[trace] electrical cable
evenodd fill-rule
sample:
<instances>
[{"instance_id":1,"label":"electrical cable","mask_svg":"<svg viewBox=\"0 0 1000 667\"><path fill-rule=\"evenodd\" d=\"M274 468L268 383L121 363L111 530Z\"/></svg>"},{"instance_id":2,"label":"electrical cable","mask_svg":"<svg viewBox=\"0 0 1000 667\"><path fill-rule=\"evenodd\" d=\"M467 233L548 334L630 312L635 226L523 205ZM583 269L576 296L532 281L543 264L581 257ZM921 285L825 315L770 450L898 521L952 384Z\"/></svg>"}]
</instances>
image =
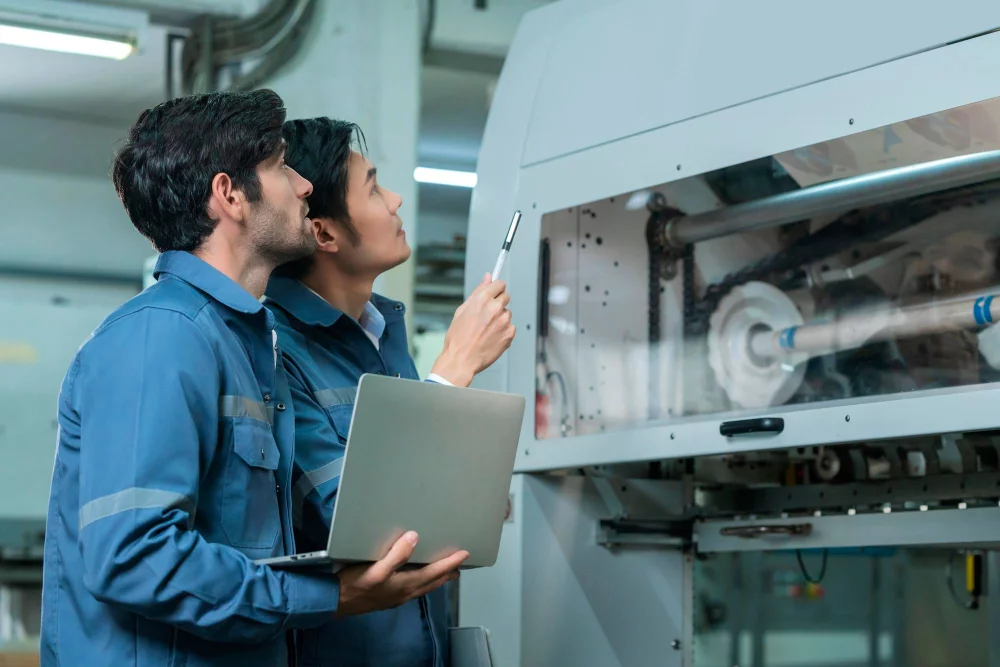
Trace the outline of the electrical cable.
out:
<instances>
[{"instance_id":1,"label":"electrical cable","mask_svg":"<svg viewBox=\"0 0 1000 667\"><path fill-rule=\"evenodd\" d=\"M547 386L552 379L556 379L560 388L561 399L560 420L560 430L562 437L566 437L569 429L568 424L568 393L564 376L558 371L548 371L545 377L545 382Z\"/></svg>"},{"instance_id":2,"label":"electrical cable","mask_svg":"<svg viewBox=\"0 0 1000 667\"><path fill-rule=\"evenodd\" d=\"M817 585L821 583L825 577L828 561L828 550L824 549L822 553L822 558L820 570L818 577L815 578L811 577L804 563L801 550L796 550L796 556L801 573L804 579L807 583Z\"/></svg>"}]
</instances>

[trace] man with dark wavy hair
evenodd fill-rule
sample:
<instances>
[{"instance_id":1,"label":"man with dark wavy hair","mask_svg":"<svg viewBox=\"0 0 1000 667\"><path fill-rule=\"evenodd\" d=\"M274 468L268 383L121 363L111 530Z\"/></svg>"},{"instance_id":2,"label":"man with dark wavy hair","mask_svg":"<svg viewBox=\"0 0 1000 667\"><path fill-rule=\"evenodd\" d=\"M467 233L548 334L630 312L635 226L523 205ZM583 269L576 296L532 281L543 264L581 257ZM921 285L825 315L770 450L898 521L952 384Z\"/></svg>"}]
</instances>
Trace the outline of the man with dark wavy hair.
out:
<instances>
[{"instance_id":1,"label":"man with dark wavy hair","mask_svg":"<svg viewBox=\"0 0 1000 667\"><path fill-rule=\"evenodd\" d=\"M316 627L335 617L399 605L450 578L467 553L418 570L397 571L412 553L415 535L403 536L384 560L330 574L274 571L255 560L294 553L290 485L294 455L294 412L272 315L260 302L271 271L279 264L311 254L316 247L306 203L313 186L285 164L282 129L286 114L281 99L270 90L243 94L220 93L171 100L140 115L112 167L114 185L133 224L161 254L155 269L158 282L111 314L81 347L65 376L59 402L59 431L45 539L41 659L43 666L130 665L135 667L284 666L294 662L292 630Z\"/></svg>"}]
</instances>

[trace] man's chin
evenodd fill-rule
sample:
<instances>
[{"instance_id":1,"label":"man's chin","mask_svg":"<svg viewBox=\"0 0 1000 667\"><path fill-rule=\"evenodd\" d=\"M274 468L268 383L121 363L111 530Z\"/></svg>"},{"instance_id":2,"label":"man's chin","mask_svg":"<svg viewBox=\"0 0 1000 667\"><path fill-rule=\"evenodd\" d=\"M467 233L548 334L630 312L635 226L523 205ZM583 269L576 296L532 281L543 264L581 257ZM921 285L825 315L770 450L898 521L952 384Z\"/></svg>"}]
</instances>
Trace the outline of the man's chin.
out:
<instances>
[{"instance_id":1,"label":"man's chin","mask_svg":"<svg viewBox=\"0 0 1000 667\"><path fill-rule=\"evenodd\" d=\"M309 241L293 246L287 246L280 248L272 248L269 254L273 262L278 266L312 256L315 253L318 246L312 236Z\"/></svg>"},{"instance_id":2,"label":"man's chin","mask_svg":"<svg viewBox=\"0 0 1000 667\"><path fill-rule=\"evenodd\" d=\"M407 245L404 251L397 256L394 261L388 263L379 273L384 273L396 268L406 263L410 259L412 252L408 245Z\"/></svg>"}]
</instances>

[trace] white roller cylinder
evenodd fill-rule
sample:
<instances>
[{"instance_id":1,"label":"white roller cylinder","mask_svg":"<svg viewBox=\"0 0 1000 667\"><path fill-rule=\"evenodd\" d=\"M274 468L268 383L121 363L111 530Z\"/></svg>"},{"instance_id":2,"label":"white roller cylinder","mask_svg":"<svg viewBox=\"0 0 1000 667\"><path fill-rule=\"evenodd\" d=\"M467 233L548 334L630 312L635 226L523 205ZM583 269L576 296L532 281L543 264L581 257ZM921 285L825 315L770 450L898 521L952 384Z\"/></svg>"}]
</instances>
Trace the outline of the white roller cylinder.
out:
<instances>
[{"instance_id":1,"label":"white roller cylinder","mask_svg":"<svg viewBox=\"0 0 1000 667\"><path fill-rule=\"evenodd\" d=\"M810 324L773 331L762 331L751 335L750 348L753 354L766 358L779 358L794 352L813 356L854 349L873 342L970 329L991 324L1000 320L1000 303L990 296L920 305L901 309L890 309L851 314L830 322Z\"/></svg>"}]
</instances>

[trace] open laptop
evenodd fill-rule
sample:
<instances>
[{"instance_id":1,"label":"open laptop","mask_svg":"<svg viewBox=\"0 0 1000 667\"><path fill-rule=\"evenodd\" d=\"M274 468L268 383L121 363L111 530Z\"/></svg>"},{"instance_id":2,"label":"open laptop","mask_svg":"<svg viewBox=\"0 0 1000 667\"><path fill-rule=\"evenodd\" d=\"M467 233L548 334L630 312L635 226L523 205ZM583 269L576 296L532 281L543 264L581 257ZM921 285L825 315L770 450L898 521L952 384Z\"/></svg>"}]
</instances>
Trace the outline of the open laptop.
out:
<instances>
[{"instance_id":1,"label":"open laptop","mask_svg":"<svg viewBox=\"0 0 1000 667\"><path fill-rule=\"evenodd\" d=\"M462 569L493 566L497 557L502 527L508 507L509 488L526 402L522 396L365 374L360 380L326 550L256 561L274 567L302 567L333 566L333 570L354 563L373 562L383 558L396 540L409 530L417 531L420 540L409 563L420 565L433 562L464 549L470 554Z\"/></svg>"}]
</instances>

